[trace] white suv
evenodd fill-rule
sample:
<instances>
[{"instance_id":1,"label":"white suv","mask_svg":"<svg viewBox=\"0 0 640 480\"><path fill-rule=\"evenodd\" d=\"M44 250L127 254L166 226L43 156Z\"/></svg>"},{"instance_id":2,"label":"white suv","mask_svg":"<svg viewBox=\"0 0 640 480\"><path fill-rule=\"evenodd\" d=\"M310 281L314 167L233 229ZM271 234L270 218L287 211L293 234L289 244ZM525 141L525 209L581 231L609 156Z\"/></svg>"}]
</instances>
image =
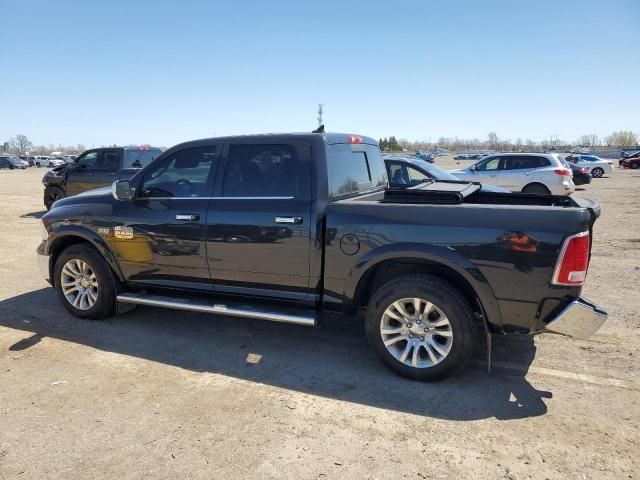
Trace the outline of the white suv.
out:
<instances>
[{"instance_id":1,"label":"white suv","mask_svg":"<svg viewBox=\"0 0 640 480\"><path fill-rule=\"evenodd\" d=\"M572 179L572 171L563 166L556 154L520 153L501 153L488 155L466 169L448 171L462 180L479 182L494 185L505 188L513 192L540 194L569 195L575 191L575 186Z\"/></svg>"}]
</instances>

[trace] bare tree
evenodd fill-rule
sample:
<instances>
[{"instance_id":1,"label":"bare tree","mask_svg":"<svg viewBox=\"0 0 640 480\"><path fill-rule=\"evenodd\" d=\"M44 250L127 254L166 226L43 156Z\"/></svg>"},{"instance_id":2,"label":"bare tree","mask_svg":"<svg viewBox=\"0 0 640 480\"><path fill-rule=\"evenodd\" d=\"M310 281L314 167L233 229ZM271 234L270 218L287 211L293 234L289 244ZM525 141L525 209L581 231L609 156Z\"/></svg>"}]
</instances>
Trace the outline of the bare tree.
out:
<instances>
[{"instance_id":1,"label":"bare tree","mask_svg":"<svg viewBox=\"0 0 640 480\"><path fill-rule=\"evenodd\" d=\"M605 140L608 145L616 147L625 148L635 146L638 142L638 135L631 131L617 131L607 136Z\"/></svg>"},{"instance_id":2,"label":"bare tree","mask_svg":"<svg viewBox=\"0 0 640 480\"><path fill-rule=\"evenodd\" d=\"M498 135L494 132L490 132L487 137L487 145L493 150L498 150L499 148L499 140Z\"/></svg>"},{"instance_id":3,"label":"bare tree","mask_svg":"<svg viewBox=\"0 0 640 480\"><path fill-rule=\"evenodd\" d=\"M9 140L10 148L15 151L19 154L24 154L33 145L31 141L25 135L19 134Z\"/></svg>"}]
</instances>

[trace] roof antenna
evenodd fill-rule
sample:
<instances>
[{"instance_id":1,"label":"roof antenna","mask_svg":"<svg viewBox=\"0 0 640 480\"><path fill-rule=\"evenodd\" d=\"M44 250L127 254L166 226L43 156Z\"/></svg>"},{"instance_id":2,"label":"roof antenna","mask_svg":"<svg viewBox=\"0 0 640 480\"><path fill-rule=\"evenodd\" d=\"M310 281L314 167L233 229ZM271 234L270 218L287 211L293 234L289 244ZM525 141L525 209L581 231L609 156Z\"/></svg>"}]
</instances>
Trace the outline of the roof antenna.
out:
<instances>
[{"instance_id":1,"label":"roof antenna","mask_svg":"<svg viewBox=\"0 0 640 480\"><path fill-rule=\"evenodd\" d=\"M316 129L311 132L313 133L325 133L324 124L322 124Z\"/></svg>"}]
</instances>

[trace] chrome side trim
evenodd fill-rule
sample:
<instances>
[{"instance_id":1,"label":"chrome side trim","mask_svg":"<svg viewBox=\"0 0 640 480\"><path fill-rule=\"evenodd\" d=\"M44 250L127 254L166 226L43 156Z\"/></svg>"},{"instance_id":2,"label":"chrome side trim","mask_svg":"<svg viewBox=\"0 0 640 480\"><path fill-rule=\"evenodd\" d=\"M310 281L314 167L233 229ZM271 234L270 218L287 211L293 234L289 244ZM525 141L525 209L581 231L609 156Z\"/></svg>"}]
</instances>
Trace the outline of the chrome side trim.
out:
<instances>
[{"instance_id":1,"label":"chrome side trim","mask_svg":"<svg viewBox=\"0 0 640 480\"><path fill-rule=\"evenodd\" d=\"M140 197L135 200L290 200L296 198L293 196L268 196L246 197L230 197L219 196L215 197Z\"/></svg>"},{"instance_id":2,"label":"chrome side trim","mask_svg":"<svg viewBox=\"0 0 640 480\"><path fill-rule=\"evenodd\" d=\"M608 313L603 309L583 298L580 298L570 303L552 320L545 326L545 329L554 332L581 339L589 339L602 325L607 319Z\"/></svg>"},{"instance_id":3,"label":"chrome side trim","mask_svg":"<svg viewBox=\"0 0 640 480\"><path fill-rule=\"evenodd\" d=\"M212 305L193 301L176 299L169 297L131 293L122 293L117 296L118 302L159 307L206 313L220 314L224 315L248 318L252 318L308 326L316 326L315 316L311 315L297 315L260 310L249 307L240 307L217 304Z\"/></svg>"}]
</instances>

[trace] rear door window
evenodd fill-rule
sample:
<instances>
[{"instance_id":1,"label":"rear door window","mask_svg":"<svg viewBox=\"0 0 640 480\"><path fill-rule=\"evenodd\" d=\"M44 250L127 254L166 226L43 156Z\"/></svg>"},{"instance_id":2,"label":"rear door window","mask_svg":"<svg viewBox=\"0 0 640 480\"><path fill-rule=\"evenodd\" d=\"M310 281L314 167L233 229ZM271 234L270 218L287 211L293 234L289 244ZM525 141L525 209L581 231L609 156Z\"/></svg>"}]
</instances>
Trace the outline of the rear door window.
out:
<instances>
[{"instance_id":1,"label":"rear door window","mask_svg":"<svg viewBox=\"0 0 640 480\"><path fill-rule=\"evenodd\" d=\"M295 197L297 193L298 171L300 166L295 149L291 145L277 144L245 144L243 145L233 145L229 147L222 188L222 195L226 197Z\"/></svg>"},{"instance_id":2,"label":"rear door window","mask_svg":"<svg viewBox=\"0 0 640 480\"><path fill-rule=\"evenodd\" d=\"M122 169L141 169L161 154L160 149L152 149L141 148L137 149L125 149Z\"/></svg>"},{"instance_id":3,"label":"rear door window","mask_svg":"<svg viewBox=\"0 0 640 480\"><path fill-rule=\"evenodd\" d=\"M541 157L529 156L510 156L505 158L505 170L515 170L532 169L539 168L547 164Z\"/></svg>"}]
</instances>

